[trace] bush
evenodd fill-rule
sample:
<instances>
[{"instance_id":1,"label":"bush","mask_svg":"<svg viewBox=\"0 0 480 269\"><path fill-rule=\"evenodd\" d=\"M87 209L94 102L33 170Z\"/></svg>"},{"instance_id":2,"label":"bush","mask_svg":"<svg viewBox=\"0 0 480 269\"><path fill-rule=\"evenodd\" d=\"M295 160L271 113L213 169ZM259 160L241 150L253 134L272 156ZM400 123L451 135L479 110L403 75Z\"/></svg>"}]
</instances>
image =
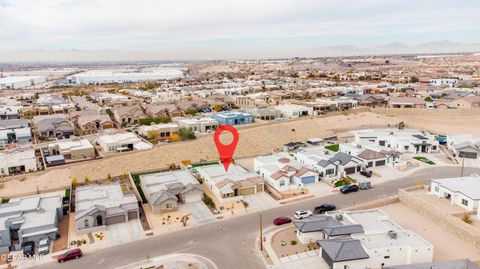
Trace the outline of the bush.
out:
<instances>
[{"instance_id":1,"label":"bush","mask_svg":"<svg viewBox=\"0 0 480 269\"><path fill-rule=\"evenodd\" d=\"M214 206L215 208L215 204L213 200L208 196L204 194L203 201L206 205L213 208Z\"/></svg>"},{"instance_id":2,"label":"bush","mask_svg":"<svg viewBox=\"0 0 480 269\"><path fill-rule=\"evenodd\" d=\"M473 222L473 221L470 215L466 212L465 212L462 218L463 221L468 224L472 224Z\"/></svg>"},{"instance_id":3,"label":"bush","mask_svg":"<svg viewBox=\"0 0 480 269\"><path fill-rule=\"evenodd\" d=\"M185 110L185 114L194 116L195 115L198 113L197 109L193 108L189 108Z\"/></svg>"},{"instance_id":4,"label":"bush","mask_svg":"<svg viewBox=\"0 0 480 269\"><path fill-rule=\"evenodd\" d=\"M297 244L297 241L296 240L292 240L290 243L292 244L290 245L294 245L293 246Z\"/></svg>"},{"instance_id":5,"label":"bush","mask_svg":"<svg viewBox=\"0 0 480 269\"><path fill-rule=\"evenodd\" d=\"M195 134L190 129L186 128L181 128L179 131L179 135L181 140L191 140L196 138Z\"/></svg>"}]
</instances>

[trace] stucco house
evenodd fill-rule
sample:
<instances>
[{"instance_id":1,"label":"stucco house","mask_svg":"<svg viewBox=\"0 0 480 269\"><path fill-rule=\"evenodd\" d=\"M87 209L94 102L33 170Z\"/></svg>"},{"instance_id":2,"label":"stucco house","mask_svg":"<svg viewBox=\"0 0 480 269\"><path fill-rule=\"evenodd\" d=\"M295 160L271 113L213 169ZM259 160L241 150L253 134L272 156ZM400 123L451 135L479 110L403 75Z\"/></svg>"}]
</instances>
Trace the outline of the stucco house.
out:
<instances>
[{"instance_id":1,"label":"stucco house","mask_svg":"<svg viewBox=\"0 0 480 269\"><path fill-rule=\"evenodd\" d=\"M89 185L76 187L75 192L75 223L77 231L83 233L104 229L108 225L126 222L132 220L139 219L139 207L137 199L133 193L129 193L125 194L122 190L120 183L111 183L104 185Z\"/></svg>"},{"instance_id":2,"label":"stucco house","mask_svg":"<svg viewBox=\"0 0 480 269\"><path fill-rule=\"evenodd\" d=\"M6 203L0 205L0 252L8 252L12 250L19 250L23 242L32 241L37 242L42 238L49 238L51 241L57 239L58 227L58 222L63 219L62 193L47 193L44 194L13 199Z\"/></svg>"},{"instance_id":3,"label":"stucco house","mask_svg":"<svg viewBox=\"0 0 480 269\"><path fill-rule=\"evenodd\" d=\"M186 170L171 170L173 171L168 171L152 173L140 175L141 187L151 207L154 214L159 214L177 210L178 203L193 203L202 201L203 195L203 189L198 185L198 181Z\"/></svg>"}]
</instances>

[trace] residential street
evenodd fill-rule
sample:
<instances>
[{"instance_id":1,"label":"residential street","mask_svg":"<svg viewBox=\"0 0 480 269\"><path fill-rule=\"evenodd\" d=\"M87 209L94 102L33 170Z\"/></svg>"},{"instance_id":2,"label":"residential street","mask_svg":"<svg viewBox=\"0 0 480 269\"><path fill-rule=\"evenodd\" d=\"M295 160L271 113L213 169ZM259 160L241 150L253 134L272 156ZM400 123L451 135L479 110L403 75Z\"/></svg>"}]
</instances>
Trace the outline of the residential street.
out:
<instances>
[{"instance_id":1,"label":"residential street","mask_svg":"<svg viewBox=\"0 0 480 269\"><path fill-rule=\"evenodd\" d=\"M50 263L35 267L48 269L55 268L83 269L104 268L115 268L140 261L152 257L174 253L191 253L205 256L213 261L221 269L244 269L266 268L254 249L254 243L259 231L259 212L223 221L220 221L176 232L132 242L87 254L79 260L71 261L64 264ZM396 194L397 189L416 185L418 181L424 183L431 179L460 176L460 167L429 167L403 178L375 186L370 190L344 195L340 193L321 198L313 199L263 211L264 228L271 228L273 218L280 216L291 216L294 211L300 209L311 209L325 202L334 203L340 208L369 201ZM465 176L474 173L480 174L480 168L465 168Z\"/></svg>"}]
</instances>

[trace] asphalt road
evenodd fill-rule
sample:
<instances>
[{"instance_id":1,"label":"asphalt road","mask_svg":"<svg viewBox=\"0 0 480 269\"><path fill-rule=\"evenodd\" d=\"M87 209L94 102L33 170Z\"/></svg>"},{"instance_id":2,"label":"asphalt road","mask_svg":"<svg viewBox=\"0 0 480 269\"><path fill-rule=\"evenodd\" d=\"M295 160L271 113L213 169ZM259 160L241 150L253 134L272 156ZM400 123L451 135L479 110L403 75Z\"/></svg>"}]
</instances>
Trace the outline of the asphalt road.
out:
<instances>
[{"instance_id":1,"label":"asphalt road","mask_svg":"<svg viewBox=\"0 0 480 269\"><path fill-rule=\"evenodd\" d=\"M174 253L191 253L205 256L213 261L221 269L249 269L266 268L254 249L255 241L259 234L259 213L247 215L203 225L180 231L136 241L89 253L80 259L62 264L52 263L36 266L35 268L53 269L58 268L79 269L114 268L147 259L147 257L154 257ZM460 167L431 167L416 172L409 176L375 186L371 189L345 195L340 193L287 205L263 211L264 228L271 228L273 219L278 216L291 216L295 210L304 209L311 209L325 202L334 203L340 208L362 203L396 194L398 189L416 185L418 181L425 183L432 179L460 176ZM465 168L464 174L480 173L480 168Z\"/></svg>"}]
</instances>

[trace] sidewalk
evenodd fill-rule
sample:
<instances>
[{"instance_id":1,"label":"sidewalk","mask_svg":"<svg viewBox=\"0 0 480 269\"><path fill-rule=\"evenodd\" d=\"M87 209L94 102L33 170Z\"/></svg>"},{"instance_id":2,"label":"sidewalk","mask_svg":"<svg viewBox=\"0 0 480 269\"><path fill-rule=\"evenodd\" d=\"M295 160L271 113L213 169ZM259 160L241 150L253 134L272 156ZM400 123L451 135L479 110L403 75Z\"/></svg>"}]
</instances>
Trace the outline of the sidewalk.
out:
<instances>
[{"instance_id":1,"label":"sidewalk","mask_svg":"<svg viewBox=\"0 0 480 269\"><path fill-rule=\"evenodd\" d=\"M130 264L125 266L119 267L116 269L126 269L149 268L153 268L176 269L218 269L218 267L209 259L203 256L195 255L193 254L183 253L181 254L174 254L163 256L155 257L148 260Z\"/></svg>"}]
</instances>

